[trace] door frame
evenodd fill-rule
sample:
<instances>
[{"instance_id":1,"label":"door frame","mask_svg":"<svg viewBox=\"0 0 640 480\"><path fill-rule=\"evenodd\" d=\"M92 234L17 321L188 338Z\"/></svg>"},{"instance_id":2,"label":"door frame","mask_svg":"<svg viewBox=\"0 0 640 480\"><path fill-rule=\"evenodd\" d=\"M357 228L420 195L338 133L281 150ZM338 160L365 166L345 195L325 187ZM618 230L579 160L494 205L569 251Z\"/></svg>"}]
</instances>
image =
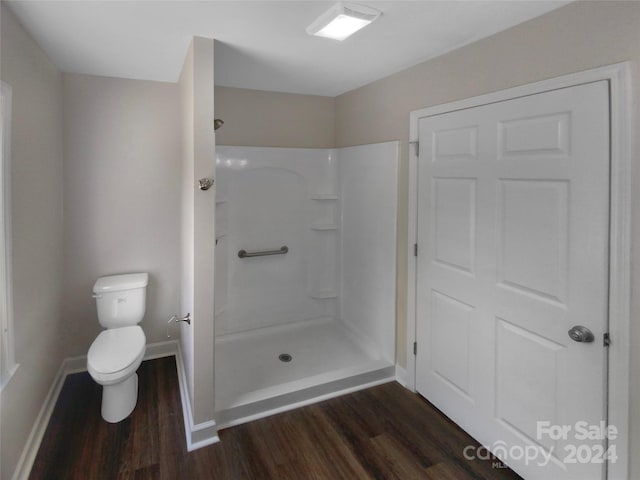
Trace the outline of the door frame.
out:
<instances>
[{"instance_id":1,"label":"door frame","mask_svg":"<svg viewBox=\"0 0 640 480\"><path fill-rule=\"evenodd\" d=\"M611 338L608 360L608 390L606 398L609 424L617 426L618 432L616 443L618 459L615 463L608 463L608 478L628 478L629 466L629 416L630 336L631 208L631 186L632 126L630 84L631 67L628 61L550 79L457 101L416 110L410 113L410 146L416 146L419 139L419 120L423 118L545 92L603 80L608 81L610 89L610 219L609 240L610 244L609 263L609 331ZM407 281L407 342L406 346L407 388L415 392L416 378L416 357L413 352L416 340L417 258L412 253L417 242L418 200L418 159L417 148L409 148L408 236Z\"/></svg>"}]
</instances>

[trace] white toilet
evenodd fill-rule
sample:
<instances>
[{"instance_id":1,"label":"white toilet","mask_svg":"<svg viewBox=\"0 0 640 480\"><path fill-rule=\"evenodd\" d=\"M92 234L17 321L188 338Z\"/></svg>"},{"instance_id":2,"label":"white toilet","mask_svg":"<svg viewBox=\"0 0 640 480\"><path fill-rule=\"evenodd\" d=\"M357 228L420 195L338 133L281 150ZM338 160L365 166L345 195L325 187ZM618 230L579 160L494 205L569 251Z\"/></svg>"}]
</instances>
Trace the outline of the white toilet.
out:
<instances>
[{"instance_id":1,"label":"white toilet","mask_svg":"<svg viewBox=\"0 0 640 480\"><path fill-rule=\"evenodd\" d=\"M136 372L142 361L145 351L146 339L142 328L137 325L144 317L146 304L146 288L148 284L148 273L137 273L102 277L97 280L93 288L93 296L96 300L98 318L101 325L106 328L93 342L88 352L87 363L88 372L97 383L103 386L101 415L107 422L116 423L126 418L134 409L137 401L138 387L138 378Z\"/></svg>"}]
</instances>

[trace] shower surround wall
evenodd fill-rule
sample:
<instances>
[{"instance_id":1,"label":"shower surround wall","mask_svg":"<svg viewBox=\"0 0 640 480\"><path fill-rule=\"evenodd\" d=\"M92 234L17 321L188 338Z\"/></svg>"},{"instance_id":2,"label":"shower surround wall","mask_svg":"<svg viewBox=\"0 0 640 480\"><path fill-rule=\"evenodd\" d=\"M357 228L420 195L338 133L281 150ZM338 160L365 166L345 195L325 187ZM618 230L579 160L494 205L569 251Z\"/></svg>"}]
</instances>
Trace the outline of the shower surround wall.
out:
<instances>
[{"instance_id":1,"label":"shower surround wall","mask_svg":"<svg viewBox=\"0 0 640 480\"><path fill-rule=\"evenodd\" d=\"M217 154L216 176L218 185L216 201L217 218L216 231L216 336L313 318L335 316L337 312L337 214L336 201L313 200L331 194L337 199L335 153L329 150L259 148L249 147L219 147ZM238 250L255 251L278 249L286 245L289 250L287 254L253 258L238 258Z\"/></svg>"},{"instance_id":2,"label":"shower surround wall","mask_svg":"<svg viewBox=\"0 0 640 480\"><path fill-rule=\"evenodd\" d=\"M339 389L353 388L360 384L388 378L393 369L395 356L395 254L398 142L378 144L338 149L309 149L218 146L216 150L216 269L215 273L216 385L216 420L223 425L243 416L260 415L260 408L248 409L247 404L340 380ZM257 252L278 249L288 247L288 253L239 259L238 251ZM293 361L287 364L278 361L278 353L292 353ZM236 414L226 416L224 409L241 408ZM261 410L283 406L284 400L279 405L270 404ZM315 393L328 394L331 386Z\"/></svg>"}]
</instances>

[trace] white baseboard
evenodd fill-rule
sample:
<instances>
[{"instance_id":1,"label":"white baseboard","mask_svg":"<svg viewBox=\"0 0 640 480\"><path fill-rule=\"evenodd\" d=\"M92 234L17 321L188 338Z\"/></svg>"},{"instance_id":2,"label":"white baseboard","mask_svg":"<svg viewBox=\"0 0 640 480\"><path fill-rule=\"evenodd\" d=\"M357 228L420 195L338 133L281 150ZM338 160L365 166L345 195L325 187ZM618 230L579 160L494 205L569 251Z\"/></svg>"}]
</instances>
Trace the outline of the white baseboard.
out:
<instances>
[{"instance_id":1,"label":"white baseboard","mask_svg":"<svg viewBox=\"0 0 640 480\"><path fill-rule=\"evenodd\" d=\"M24 447L11 480L27 480L28 478L40 445L59 395L66 377L67 358L62 363L52 383Z\"/></svg>"},{"instance_id":2,"label":"white baseboard","mask_svg":"<svg viewBox=\"0 0 640 480\"><path fill-rule=\"evenodd\" d=\"M27 480L33 466L37 453L66 378L70 374L83 372L87 370L87 356L79 356L64 359L53 381L23 449L16 468L11 480ZM147 345L144 360L148 360L170 356L176 356L176 363L181 366L181 359L179 352L178 341L172 341L160 342ZM207 439L201 432L205 430L196 424L195 430L188 430L192 434L187 433L187 445L193 444L192 450L218 441L216 429L214 433L215 439L206 443ZM182 399L183 413L186 419L187 414L185 405L189 406L182 393L187 391L185 379L181 379L178 375ZM194 437L198 440L194 443L190 440Z\"/></svg>"},{"instance_id":3,"label":"white baseboard","mask_svg":"<svg viewBox=\"0 0 640 480\"><path fill-rule=\"evenodd\" d=\"M64 370L64 375L65 377L70 374L79 373L87 371L87 355L83 356L71 357L65 359L63 362Z\"/></svg>"},{"instance_id":4,"label":"white baseboard","mask_svg":"<svg viewBox=\"0 0 640 480\"><path fill-rule=\"evenodd\" d=\"M407 370L399 365L396 364L395 369L396 369L395 376L396 381L404 387L406 388L408 383Z\"/></svg>"},{"instance_id":5,"label":"white baseboard","mask_svg":"<svg viewBox=\"0 0 640 480\"><path fill-rule=\"evenodd\" d=\"M183 410L183 416L186 439L187 449L190 452L203 447L219 442L220 440L217 433L217 426L214 420L198 424L194 424L192 411L188 391L188 386L185 368L182 359L182 351L178 342L176 342L176 364Z\"/></svg>"},{"instance_id":6,"label":"white baseboard","mask_svg":"<svg viewBox=\"0 0 640 480\"><path fill-rule=\"evenodd\" d=\"M178 340L168 340L170 341L158 342L146 345L146 350L144 358L145 361L148 360L176 355L178 355Z\"/></svg>"}]
</instances>

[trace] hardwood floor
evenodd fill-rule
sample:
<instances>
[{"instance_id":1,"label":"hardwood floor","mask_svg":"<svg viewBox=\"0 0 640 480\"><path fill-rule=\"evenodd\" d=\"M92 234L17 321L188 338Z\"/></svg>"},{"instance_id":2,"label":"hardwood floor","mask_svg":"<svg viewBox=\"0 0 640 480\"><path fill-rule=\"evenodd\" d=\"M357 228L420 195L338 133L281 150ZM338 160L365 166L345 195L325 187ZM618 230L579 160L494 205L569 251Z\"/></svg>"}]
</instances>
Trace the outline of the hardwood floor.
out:
<instances>
[{"instance_id":1,"label":"hardwood floor","mask_svg":"<svg viewBox=\"0 0 640 480\"><path fill-rule=\"evenodd\" d=\"M521 478L508 468L494 468L491 461L466 460L463 455L464 446L478 444L426 401L394 382L220 431L221 442L192 452L186 452L182 412L174 357L144 361L139 370L139 395L137 407L129 418L118 424L109 424L100 417L101 387L94 383L87 373L74 374L67 377L35 461L30 478L52 480L143 479L306 480L372 479L425 480L510 480Z\"/></svg>"}]
</instances>

